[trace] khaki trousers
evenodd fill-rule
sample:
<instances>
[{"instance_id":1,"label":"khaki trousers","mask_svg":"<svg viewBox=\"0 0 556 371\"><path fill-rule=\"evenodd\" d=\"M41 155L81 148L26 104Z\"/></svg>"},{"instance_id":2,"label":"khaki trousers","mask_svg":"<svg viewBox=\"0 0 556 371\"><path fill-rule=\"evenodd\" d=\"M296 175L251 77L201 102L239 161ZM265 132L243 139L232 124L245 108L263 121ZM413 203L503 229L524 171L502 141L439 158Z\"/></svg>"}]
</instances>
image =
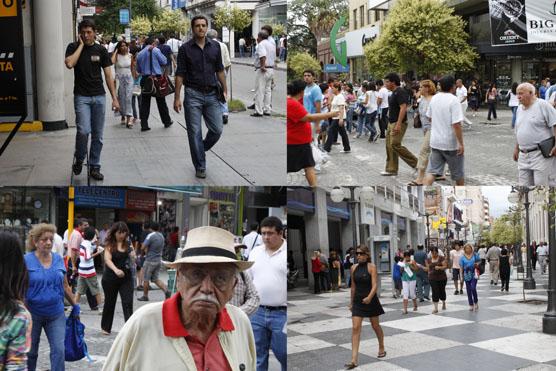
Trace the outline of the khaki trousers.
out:
<instances>
[{"instance_id":1,"label":"khaki trousers","mask_svg":"<svg viewBox=\"0 0 556 371\"><path fill-rule=\"evenodd\" d=\"M416 168L418 160L406 147L401 144L408 125L407 122L402 122L400 131L395 135L392 131L396 124L397 123L389 123L386 134L386 154L387 152L386 172L394 173L398 173L398 158L400 157L412 168Z\"/></svg>"},{"instance_id":2,"label":"khaki trousers","mask_svg":"<svg viewBox=\"0 0 556 371\"><path fill-rule=\"evenodd\" d=\"M490 276L492 281L494 281L494 283L497 283L499 278L499 261L497 260L492 260L489 262L490 270Z\"/></svg>"}]
</instances>

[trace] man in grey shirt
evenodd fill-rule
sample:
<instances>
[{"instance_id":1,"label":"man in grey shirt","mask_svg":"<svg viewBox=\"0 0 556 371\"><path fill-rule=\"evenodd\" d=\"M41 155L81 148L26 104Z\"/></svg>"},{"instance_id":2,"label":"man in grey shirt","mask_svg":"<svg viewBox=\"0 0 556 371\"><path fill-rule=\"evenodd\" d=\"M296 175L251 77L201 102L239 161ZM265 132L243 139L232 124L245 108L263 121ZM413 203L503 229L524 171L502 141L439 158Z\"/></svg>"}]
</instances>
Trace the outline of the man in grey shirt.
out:
<instances>
[{"instance_id":1,"label":"man in grey shirt","mask_svg":"<svg viewBox=\"0 0 556 371\"><path fill-rule=\"evenodd\" d=\"M144 276L143 293L144 293L143 297L137 299L140 301L149 301L148 295L149 287L149 282L153 282L165 293L165 297L169 298L171 294L168 290L166 285L158 278L158 274L161 267L161 263L162 251L164 247L164 236L159 231L159 224L156 222L152 222L149 227L151 232L147 236L142 245L142 249L146 252L145 261L143 266Z\"/></svg>"},{"instance_id":2,"label":"man in grey shirt","mask_svg":"<svg viewBox=\"0 0 556 371\"><path fill-rule=\"evenodd\" d=\"M501 254L501 250L498 246L494 245L489 248L487 253L486 258L489 263L491 280L490 283L491 284L497 285L499 277L499 259Z\"/></svg>"},{"instance_id":3,"label":"man in grey shirt","mask_svg":"<svg viewBox=\"0 0 556 371\"><path fill-rule=\"evenodd\" d=\"M556 109L543 99L538 99L535 95L535 87L529 83L521 83L517 89L517 97L521 104L517 109L515 130L517 142L514 150L513 159L518 162L518 169L519 173L518 184L526 186L543 185L556 186L556 147L552 148L551 157L545 158L539 149L538 144L543 141L556 135Z\"/></svg>"}]
</instances>

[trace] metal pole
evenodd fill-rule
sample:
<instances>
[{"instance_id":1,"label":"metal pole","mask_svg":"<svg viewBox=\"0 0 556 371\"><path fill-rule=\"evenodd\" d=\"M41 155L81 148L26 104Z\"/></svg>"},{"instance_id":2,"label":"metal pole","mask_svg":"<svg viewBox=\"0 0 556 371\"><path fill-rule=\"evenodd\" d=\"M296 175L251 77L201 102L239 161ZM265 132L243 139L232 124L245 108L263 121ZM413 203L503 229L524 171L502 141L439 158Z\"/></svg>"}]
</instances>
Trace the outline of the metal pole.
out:
<instances>
[{"instance_id":1,"label":"metal pole","mask_svg":"<svg viewBox=\"0 0 556 371\"><path fill-rule=\"evenodd\" d=\"M526 222L526 237L527 259L527 270L526 277L523 283L523 288L531 290L535 289L536 286L535 281L532 276L531 256L530 245L530 237L529 214L529 206L530 206L528 194L529 194L529 187L523 187L522 192L524 193L525 199L524 205L525 209L526 217L525 224Z\"/></svg>"},{"instance_id":2,"label":"metal pole","mask_svg":"<svg viewBox=\"0 0 556 371\"><path fill-rule=\"evenodd\" d=\"M548 303L547 310L543 317L543 333L556 334L556 225L555 227L556 219L555 200L554 200L556 189L552 187L549 190L548 216L549 226L549 269L548 292Z\"/></svg>"},{"instance_id":3,"label":"metal pole","mask_svg":"<svg viewBox=\"0 0 556 371\"><path fill-rule=\"evenodd\" d=\"M429 214L424 215L426 216L427 234L427 239L426 246L427 252L430 251L430 227Z\"/></svg>"},{"instance_id":4,"label":"metal pole","mask_svg":"<svg viewBox=\"0 0 556 371\"><path fill-rule=\"evenodd\" d=\"M357 228L356 215L356 206L355 193L355 189L354 185L349 187L350 191L350 200L349 200L351 211L352 225L352 229L353 249L357 248L357 231L356 226Z\"/></svg>"}]
</instances>

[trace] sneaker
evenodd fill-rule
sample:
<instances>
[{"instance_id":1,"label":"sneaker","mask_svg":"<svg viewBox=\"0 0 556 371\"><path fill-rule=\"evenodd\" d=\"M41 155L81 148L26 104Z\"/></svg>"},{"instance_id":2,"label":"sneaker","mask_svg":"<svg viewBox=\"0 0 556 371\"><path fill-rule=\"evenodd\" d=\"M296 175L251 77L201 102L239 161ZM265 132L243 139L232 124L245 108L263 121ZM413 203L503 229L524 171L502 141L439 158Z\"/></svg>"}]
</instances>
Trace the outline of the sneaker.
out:
<instances>
[{"instance_id":1,"label":"sneaker","mask_svg":"<svg viewBox=\"0 0 556 371\"><path fill-rule=\"evenodd\" d=\"M249 116L253 117L263 117L263 115L258 113L254 113Z\"/></svg>"},{"instance_id":2,"label":"sneaker","mask_svg":"<svg viewBox=\"0 0 556 371\"><path fill-rule=\"evenodd\" d=\"M454 295L458 295L459 293L459 291L457 290L455 290Z\"/></svg>"},{"instance_id":3,"label":"sneaker","mask_svg":"<svg viewBox=\"0 0 556 371\"><path fill-rule=\"evenodd\" d=\"M462 294L463 294L463 290L460 290L459 293Z\"/></svg>"},{"instance_id":4,"label":"sneaker","mask_svg":"<svg viewBox=\"0 0 556 371\"><path fill-rule=\"evenodd\" d=\"M143 291L143 286L137 286L136 290L139 291Z\"/></svg>"},{"instance_id":5,"label":"sneaker","mask_svg":"<svg viewBox=\"0 0 556 371\"><path fill-rule=\"evenodd\" d=\"M223 123L225 126L228 122L228 115L223 115Z\"/></svg>"},{"instance_id":6,"label":"sneaker","mask_svg":"<svg viewBox=\"0 0 556 371\"><path fill-rule=\"evenodd\" d=\"M271 116L271 113L263 113L264 116Z\"/></svg>"},{"instance_id":7,"label":"sneaker","mask_svg":"<svg viewBox=\"0 0 556 371\"><path fill-rule=\"evenodd\" d=\"M82 171L83 163L83 161L76 161L72 166L72 170L75 175L79 175Z\"/></svg>"},{"instance_id":8,"label":"sneaker","mask_svg":"<svg viewBox=\"0 0 556 371\"><path fill-rule=\"evenodd\" d=\"M194 175L198 178L201 178L202 179L206 178L206 170L200 169L198 170L196 170L196 174Z\"/></svg>"},{"instance_id":9,"label":"sneaker","mask_svg":"<svg viewBox=\"0 0 556 371\"><path fill-rule=\"evenodd\" d=\"M379 175L386 176L396 176L398 175L397 172L393 173L385 171L383 171L379 173L381 174Z\"/></svg>"},{"instance_id":10,"label":"sneaker","mask_svg":"<svg viewBox=\"0 0 556 371\"><path fill-rule=\"evenodd\" d=\"M418 302L424 302L425 301L424 298L422 298L418 300L420 301Z\"/></svg>"},{"instance_id":11,"label":"sneaker","mask_svg":"<svg viewBox=\"0 0 556 371\"><path fill-rule=\"evenodd\" d=\"M90 177L98 181L100 181L104 180L104 175L101 173L99 168L92 168L89 173Z\"/></svg>"},{"instance_id":12,"label":"sneaker","mask_svg":"<svg viewBox=\"0 0 556 371\"><path fill-rule=\"evenodd\" d=\"M255 109L255 104L253 104L249 106L246 108L253 110Z\"/></svg>"},{"instance_id":13,"label":"sneaker","mask_svg":"<svg viewBox=\"0 0 556 371\"><path fill-rule=\"evenodd\" d=\"M341 150L340 153L350 153L351 152L350 148L349 150Z\"/></svg>"},{"instance_id":14,"label":"sneaker","mask_svg":"<svg viewBox=\"0 0 556 371\"><path fill-rule=\"evenodd\" d=\"M149 127L142 127L141 130L141 132L149 131L152 129Z\"/></svg>"},{"instance_id":15,"label":"sneaker","mask_svg":"<svg viewBox=\"0 0 556 371\"><path fill-rule=\"evenodd\" d=\"M493 285L494 281L492 279L490 282L490 285Z\"/></svg>"},{"instance_id":16,"label":"sneaker","mask_svg":"<svg viewBox=\"0 0 556 371\"><path fill-rule=\"evenodd\" d=\"M171 122L167 124L164 124L164 127L167 128L168 128L173 125L173 121L169 121Z\"/></svg>"},{"instance_id":17,"label":"sneaker","mask_svg":"<svg viewBox=\"0 0 556 371\"><path fill-rule=\"evenodd\" d=\"M171 297L171 293L170 291L166 291L165 294L165 298L168 299Z\"/></svg>"},{"instance_id":18,"label":"sneaker","mask_svg":"<svg viewBox=\"0 0 556 371\"><path fill-rule=\"evenodd\" d=\"M361 134L357 134L352 137L355 139L357 139L361 137Z\"/></svg>"},{"instance_id":19,"label":"sneaker","mask_svg":"<svg viewBox=\"0 0 556 371\"><path fill-rule=\"evenodd\" d=\"M141 297L136 300L141 301L149 301L149 298L144 296Z\"/></svg>"},{"instance_id":20,"label":"sneaker","mask_svg":"<svg viewBox=\"0 0 556 371\"><path fill-rule=\"evenodd\" d=\"M380 135L379 133L376 133L373 139L373 142L375 142L379 139Z\"/></svg>"}]
</instances>

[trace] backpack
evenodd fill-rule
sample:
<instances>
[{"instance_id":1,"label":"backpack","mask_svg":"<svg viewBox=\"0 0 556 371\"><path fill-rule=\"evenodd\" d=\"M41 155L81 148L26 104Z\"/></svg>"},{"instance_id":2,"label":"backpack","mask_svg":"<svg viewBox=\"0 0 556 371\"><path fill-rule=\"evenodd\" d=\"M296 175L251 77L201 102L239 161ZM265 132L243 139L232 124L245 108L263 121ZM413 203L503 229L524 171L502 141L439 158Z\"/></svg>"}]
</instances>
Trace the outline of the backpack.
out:
<instances>
[{"instance_id":1,"label":"backpack","mask_svg":"<svg viewBox=\"0 0 556 371\"><path fill-rule=\"evenodd\" d=\"M86 356L90 363L92 361L88 353L84 337L84 333L85 325L78 320L79 312L79 307L74 307L66 320L66 327L64 343L65 347L65 361L71 362L80 360Z\"/></svg>"}]
</instances>

